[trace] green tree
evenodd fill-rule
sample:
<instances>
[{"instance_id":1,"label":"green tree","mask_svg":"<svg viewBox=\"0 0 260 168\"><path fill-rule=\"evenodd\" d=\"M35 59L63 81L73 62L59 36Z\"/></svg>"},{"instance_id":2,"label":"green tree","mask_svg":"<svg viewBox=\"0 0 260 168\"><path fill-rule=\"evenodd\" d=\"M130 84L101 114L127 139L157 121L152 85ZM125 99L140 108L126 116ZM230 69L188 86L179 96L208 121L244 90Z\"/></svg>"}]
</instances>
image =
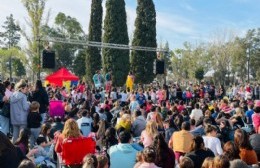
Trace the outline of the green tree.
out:
<instances>
[{"instance_id":1,"label":"green tree","mask_svg":"<svg viewBox=\"0 0 260 168\"><path fill-rule=\"evenodd\" d=\"M88 39L90 41L101 42L102 34L102 16L103 12L102 5L102 0L92 0L91 11L89 28ZM96 47L88 47L86 57L86 76L88 81L92 82L92 78L95 73L95 71L101 69L102 63L100 49Z\"/></svg>"},{"instance_id":2,"label":"green tree","mask_svg":"<svg viewBox=\"0 0 260 168\"><path fill-rule=\"evenodd\" d=\"M55 18L55 23L53 27L50 27L46 25L42 27L42 34L48 36L63 38L69 38L76 39L80 40L85 39L85 34L80 23L76 20L78 19L68 16L64 15L66 14L59 12ZM56 70L57 69L61 67L65 67L71 70L73 69L73 63L75 59L75 53L78 49L82 49L82 46L70 44L58 43L54 43L51 49L55 51L56 66Z\"/></svg>"},{"instance_id":3,"label":"green tree","mask_svg":"<svg viewBox=\"0 0 260 168\"><path fill-rule=\"evenodd\" d=\"M256 29L252 29L248 30L247 34L246 34L245 38L242 39L244 44L244 54L248 54L245 56L249 57L249 66L250 74L251 74L259 79L260 79L260 66L259 68L260 60L260 28ZM246 53L247 52L249 53Z\"/></svg>"},{"instance_id":4,"label":"green tree","mask_svg":"<svg viewBox=\"0 0 260 168\"><path fill-rule=\"evenodd\" d=\"M80 50L76 56L75 60L74 61L73 68L74 72L77 76L81 77L81 78L85 76L86 72L86 64L83 63L86 62L86 51L84 50Z\"/></svg>"},{"instance_id":5,"label":"green tree","mask_svg":"<svg viewBox=\"0 0 260 168\"><path fill-rule=\"evenodd\" d=\"M22 63L24 66L28 62L24 52L19 49L16 47L11 47L10 49L4 48L0 48L0 69L2 77L5 78L8 72L9 71L5 71L10 67L10 63L9 60L12 59L12 60L19 59ZM12 62L11 60L12 66L14 66L13 60ZM15 70L15 66L14 68L14 72Z\"/></svg>"},{"instance_id":6,"label":"green tree","mask_svg":"<svg viewBox=\"0 0 260 168\"><path fill-rule=\"evenodd\" d=\"M17 46L20 40L20 30L21 30L19 25L15 23L15 19L14 19L12 14L9 15L11 16L7 16L3 26L1 27L5 30L2 32L0 32L0 43L2 43L4 47L8 48L12 47Z\"/></svg>"},{"instance_id":7,"label":"green tree","mask_svg":"<svg viewBox=\"0 0 260 168\"><path fill-rule=\"evenodd\" d=\"M201 66L200 68L196 69L195 74L195 78L200 81L204 78L204 70Z\"/></svg>"},{"instance_id":8,"label":"green tree","mask_svg":"<svg viewBox=\"0 0 260 168\"><path fill-rule=\"evenodd\" d=\"M31 35L27 34L26 30L24 29L21 30L22 34L25 38L26 39L28 44L28 49L27 47L26 52L29 57L28 64L32 72L32 76L34 80L35 71L36 72L38 72L39 68L39 56L38 58L39 53L38 48L38 44L37 40L41 35L41 28L43 24L44 26L43 19L43 14L45 9L46 1L48 0L21 0L21 1L26 9L27 13L29 17L28 24L31 29ZM48 21L48 16L47 19Z\"/></svg>"},{"instance_id":9,"label":"green tree","mask_svg":"<svg viewBox=\"0 0 260 168\"><path fill-rule=\"evenodd\" d=\"M24 65L21 61L22 60L15 58L17 59L13 59L12 63L14 64L12 64L14 68L14 72L17 77L20 77L26 75L26 71Z\"/></svg>"},{"instance_id":10,"label":"green tree","mask_svg":"<svg viewBox=\"0 0 260 168\"><path fill-rule=\"evenodd\" d=\"M155 7L153 1L154 0L138 0L137 13L137 17L135 21L135 28L134 35L132 43L133 46L156 47L157 47L156 36L156 14ZM152 82L154 78L153 69L153 64L154 60L156 57L156 52L140 51L133 51L131 55L131 68L135 75L137 83L148 83Z\"/></svg>"},{"instance_id":11,"label":"green tree","mask_svg":"<svg viewBox=\"0 0 260 168\"><path fill-rule=\"evenodd\" d=\"M106 43L123 44L128 45L129 41L127 29L127 23L125 5L125 1L123 0L107 0L106 3L106 14L104 22L104 31L103 42ZM104 48L102 52L103 56L103 67L105 71L112 70L112 76L113 84L116 86L121 86L125 83L126 79L129 69L129 51L127 50Z\"/></svg>"},{"instance_id":12,"label":"green tree","mask_svg":"<svg viewBox=\"0 0 260 168\"><path fill-rule=\"evenodd\" d=\"M20 29L19 25L16 24L12 14L9 15L11 16L7 16L3 26L1 27L5 30L2 32L0 32L0 44L3 44L3 46L9 49L12 47L18 47L17 44L19 43L20 39ZM12 55L10 55L9 58L9 64L8 62L9 68L8 68L9 70L10 78L12 81Z\"/></svg>"}]
</instances>

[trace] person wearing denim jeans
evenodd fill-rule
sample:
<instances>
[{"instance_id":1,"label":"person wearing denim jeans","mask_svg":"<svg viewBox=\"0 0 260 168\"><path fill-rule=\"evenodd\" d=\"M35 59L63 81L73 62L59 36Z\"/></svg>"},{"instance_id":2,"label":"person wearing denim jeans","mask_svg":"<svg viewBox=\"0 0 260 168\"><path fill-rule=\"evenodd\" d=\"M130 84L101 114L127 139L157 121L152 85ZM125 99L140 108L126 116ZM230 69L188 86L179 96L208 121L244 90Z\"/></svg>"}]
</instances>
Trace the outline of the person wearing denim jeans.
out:
<instances>
[{"instance_id":1,"label":"person wearing denim jeans","mask_svg":"<svg viewBox=\"0 0 260 168\"><path fill-rule=\"evenodd\" d=\"M6 136L8 132L9 134L9 119L3 112L3 108L6 102L8 101L7 96L5 96L5 88L4 84L0 83L0 131L2 131Z\"/></svg>"},{"instance_id":2,"label":"person wearing denim jeans","mask_svg":"<svg viewBox=\"0 0 260 168\"><path fill-rule=\"evenodd\" d=\"M38 102L34 101L33 101L30 106L30 111L27 118L27 122L28 128L29 128L31 132L30 139L30 148L32 149L34 147L36 140L38 137L40 133L41 129L41 124L42 118L40 114L39 113L40 104Z\"/></svg>"},{"instance_id":3,"label":"person wearing denim jeans","mask_svg":"<svg viewBox=\"0 0 260 168\"><path fill-rule=\"evenodd\" d=\"M9 132L9 118L5 117L4 116L0 114L0 131L2 131L6 136ZM1 114L1 110L0 108L0 112Z\"/></svg>"},{"instance_id":4,"label":"person wearing denim jeans","mask_svg":"<svg viewBox=\"0 0 260 168\"><path fill-rule=\"evenodd\" d=\"M10 97L10 111L11 123L13 126L13 141L14 143L17 139L19 135L20 130L27 127L27 118L29 110L29 105L31 104L27 101L27 97L26 94L28 90L28 88L27 83L23 80L22 80L16 84L16 91Z\"/></svg>"}]
</instances>

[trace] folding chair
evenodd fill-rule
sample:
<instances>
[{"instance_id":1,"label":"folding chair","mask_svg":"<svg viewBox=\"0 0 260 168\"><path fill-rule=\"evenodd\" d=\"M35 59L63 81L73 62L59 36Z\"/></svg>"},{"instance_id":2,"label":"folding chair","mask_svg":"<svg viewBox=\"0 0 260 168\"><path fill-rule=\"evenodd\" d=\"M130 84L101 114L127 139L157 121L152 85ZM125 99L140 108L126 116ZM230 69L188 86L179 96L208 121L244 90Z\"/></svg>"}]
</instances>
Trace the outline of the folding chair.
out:
<instances>
[{"instance_id":1,"label":"folding chair","mask_svg":"<svg viewBox=\"0 0 260 168\"><path fill-rule=\"evenodd\" d=\"M62 146L62 152L60 156L59 154L59 161L58 167L66 166L69 167L73 167L82 166L83 162L83 158L88 154L93 154L95 153L96 143L92 138L86 137L82 137L80 138L69 138L64 140Z\"/></svg>"}]
</instances>

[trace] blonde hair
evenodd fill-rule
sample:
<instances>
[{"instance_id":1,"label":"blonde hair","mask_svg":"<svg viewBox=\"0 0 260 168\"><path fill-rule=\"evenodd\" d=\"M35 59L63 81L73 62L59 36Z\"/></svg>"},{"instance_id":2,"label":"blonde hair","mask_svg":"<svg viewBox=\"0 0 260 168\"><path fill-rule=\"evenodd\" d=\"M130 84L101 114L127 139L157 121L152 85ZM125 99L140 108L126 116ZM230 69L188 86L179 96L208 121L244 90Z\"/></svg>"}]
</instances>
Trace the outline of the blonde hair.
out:
<instances>
[{"instance_id":1,"label":"blonde hair","mask_svg":"<svg viewBox=\"0 0 260 168\"><path fill-rule=\"evenodd\" d=\"M106 124L105 120L100 120L99 123L99 127L97 133L97 139L102 138L103 135L104 137L105 133L106 130L105 129L105 124Z\"/></svg>"},{"instance_id":2,"label":"blonde hair","mask_svg":"<svg viewBox=\"0 0 260 168\"><path fill-rule=\"evenodd\" d=\"M123 114L121 118L121 120L125 122L129 121L130 122L131 121L131 117L130 114Z\"/></svg>"},{"instance_id":3,"label":"blonde hair","mask_svg":"<svg viewBox=\"0 0 260 168\"><path fill-rule=\"evenodd\" d=\"M152 121L148 121L146 125L145 131L146 131L149 136L153 137L158 134L157 126L156 122Z\"/></svg>"},{"instance_id":4,"label":"blonde hair","mask_svg":"<svg viewBox=\"0 0 260 168\"><path fill-rule=\"evenodd\" d=\"M235 110L237 116L239 116L243 117L244 114L241 108L239 107L238 106Z\"/></svg>"},{"instance_id":5,"label":"blonde hair","mask_svg":"<svg viewBox=\"0 0 260 168\"><path fill-rule=\"evenodd\" d=\"M108 166L108 158L104 155L97 155L97 160L98 164L97 168L104 168L107 164Z\"/></svg>"},{"instance_id":6,"label":"blonde hair","mask_svg":"<svg viewBox=\"0 0 260 168\"><path fill-rule=\"evenodd\" d=\"M15 86L15 90L19 90L18 91L28 86L25 80L23 79L21 79Z\"/></svg>"},{"instance_id":7,"label":"blonde hair","mask_svg":"<svg viewBox=\"0 0 260 168\"><path fill-rule=\"evenodd\" d=\"M63 134L65 138L76 138L81 136L81 135L77 122L73 119L68 119L65 123L64 128L62 134Z\"/></svg>"},{"instance_id":8,"label":"blonde hair","mask_svg":"<svg viewBox=\"0 0 260 168\"><path fill-rule=\"evenodd\" d=\"M136 162L143 162L143 151L139 151L136 155Z\"/></svg>"},{"instance_id":9,"label":"blonde hair","mask_svg":"<svg viewBox=\"0 0 260 168\"><path fill-rule=\"evenodd\" d=\"M211 111L210 110L206 110L205 113L205 117L210 117L211 115Z\"/></svg>"},{"instance_id":10,"label":"blonde hair","mask_svg":"<svg viewBox=\"0 0 260 168\"><path fill-rule=\"evenodd\" d=\"M40 105L37 101L33 101L30 105L30 111L33 112L38 111L40 107Z\"/></svg>"},{"instance_id":11,"label":"blonde hair","mask_svg":"<svg viewBox=\"0 0 260 168\"><path fill-rule=\"evenodd\" d=\"M208 157L204 160L204 161L201 167L202 168L213 168L214 166L214 158Z\"/></svg>"}]
</instances>

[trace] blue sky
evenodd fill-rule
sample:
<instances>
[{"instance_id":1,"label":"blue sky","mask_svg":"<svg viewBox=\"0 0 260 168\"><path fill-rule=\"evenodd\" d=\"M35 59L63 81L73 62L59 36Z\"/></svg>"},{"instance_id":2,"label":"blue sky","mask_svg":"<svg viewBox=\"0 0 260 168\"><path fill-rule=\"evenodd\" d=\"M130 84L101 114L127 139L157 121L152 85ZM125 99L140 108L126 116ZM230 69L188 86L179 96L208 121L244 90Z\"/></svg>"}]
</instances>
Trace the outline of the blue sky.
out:
<instances>
[{"instance_id":1,"label":"blue sky","mask_svg":"<svg viewBox=\"0 0 260 168\"><path fill-rule=\"evenodd\" d=\"M157 43L159 44L168 41L171 49L182 48L183 42L187 41L193 43L207 42L211 39L213 33L219 33L225 30L230 30L234 32L239 36L243 36L248 29L256 28L260 27L260 0L154 0L157 13ZM91 0L48 0L47 3L46 8L51 10L51 15L50 24L52 24L54 18L58 12L63 12L73 17L77 18L82 25L85 31L87 32L89 22L90 8ZM0 0L1 3L0 8L1 13L0 17L1 26L6 16L13 13L16 20L18 20L23 27L29 29L25 21L27 15L25 9L22 5L20 0ZM134 27L134 21L136 16L135 11L137 3L136 0L125 0L128 20L127 23L128 25L130 40L133 35Z\"/></svg>"}]
</instances>

